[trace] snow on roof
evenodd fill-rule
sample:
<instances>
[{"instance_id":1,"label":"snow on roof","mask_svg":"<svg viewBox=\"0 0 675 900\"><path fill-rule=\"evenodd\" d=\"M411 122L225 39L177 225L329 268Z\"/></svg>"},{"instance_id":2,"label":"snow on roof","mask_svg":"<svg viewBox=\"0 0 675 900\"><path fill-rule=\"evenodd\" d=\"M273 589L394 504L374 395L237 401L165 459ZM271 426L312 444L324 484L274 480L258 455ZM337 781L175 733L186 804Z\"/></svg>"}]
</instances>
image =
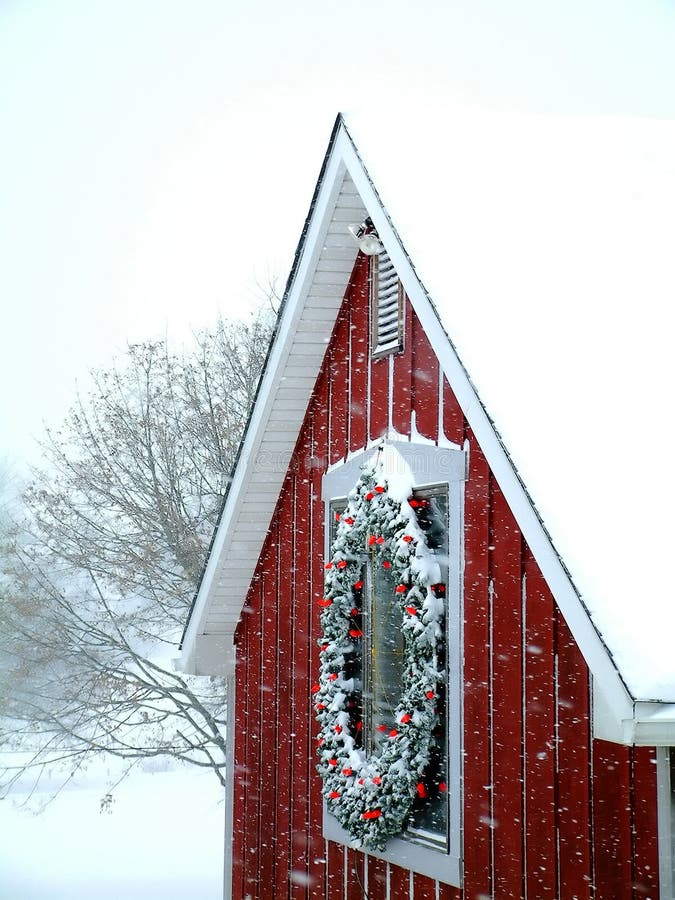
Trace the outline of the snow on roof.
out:
<instances>
[{"instance_id":1,"label":"snow on roof","mask_svg":"<svg viewBox=\"0 0 675 900\"><path fill-rule=\"evenodd\" d=\"M346 125L406 251L500 434L561 556L634 697L640 699L675 700L675 599L670 576L673 498L672 310L675 286L675 122L657 120L552 118L451 110L377 117L346 116Z\"/></svg>"}]
</instances>

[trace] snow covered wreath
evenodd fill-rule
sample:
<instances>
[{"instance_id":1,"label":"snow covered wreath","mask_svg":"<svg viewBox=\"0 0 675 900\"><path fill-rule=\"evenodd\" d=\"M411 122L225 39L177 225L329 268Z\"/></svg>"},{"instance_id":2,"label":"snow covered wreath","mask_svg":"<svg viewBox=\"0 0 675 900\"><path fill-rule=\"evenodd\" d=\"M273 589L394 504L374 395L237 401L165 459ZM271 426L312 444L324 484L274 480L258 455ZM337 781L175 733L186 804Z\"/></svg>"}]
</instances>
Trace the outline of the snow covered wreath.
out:
<instances>
[{"instance_id":1,"label":"snow covered wreath","mask_svg":"<svg viewBox=\"0 0 675 900\"><path fill-rule=\"evenodd\" d=\"M325 588L322 600L319 683L314 685L315 707L320 729L318 741L319 771L328 808L358 845L381 850L390 836L402 833L417 797L426 798L425 774L435 740L434 731L438 723L439 688L443 674L438 658L443 636L444 599L439 564L429 548L415 510L429 501L413 499L411 479L386 477L381 454L364 468L342 514L336 514L337 526L325 572ZM378 750L368 753L363 747L362 697L361 672L354 672L353 661L361 651L365 569L367 565L388 569L392 588L391 604L395 604L404 641L402 688L391 722L377 725L380 737Z\"/></svg>"}]
</instances>

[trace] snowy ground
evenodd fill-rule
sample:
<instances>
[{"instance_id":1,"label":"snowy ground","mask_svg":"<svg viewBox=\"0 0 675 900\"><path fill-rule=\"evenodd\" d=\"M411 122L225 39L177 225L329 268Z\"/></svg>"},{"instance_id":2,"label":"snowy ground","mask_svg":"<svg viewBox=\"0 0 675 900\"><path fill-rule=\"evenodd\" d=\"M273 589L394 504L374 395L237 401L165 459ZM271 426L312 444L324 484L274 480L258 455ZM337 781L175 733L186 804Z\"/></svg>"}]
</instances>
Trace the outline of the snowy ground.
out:
<instances>
[{"instance_id":1,"label":"snowy ground","mask_svg":"<svg viewBox=\"0 0 675 900\"><path fill-rule=\"evenodd\" d=\"M18 809L11 800L0 801L0 900L106 900L183 900L187 897L209 900L222 899L223 798L212 773L180 770L135 773L118 787L109 813L100 811L100 799L106 792L106 774L90 775L80 786L63 792L42 814Z\"/></svg>"}]
</instances>

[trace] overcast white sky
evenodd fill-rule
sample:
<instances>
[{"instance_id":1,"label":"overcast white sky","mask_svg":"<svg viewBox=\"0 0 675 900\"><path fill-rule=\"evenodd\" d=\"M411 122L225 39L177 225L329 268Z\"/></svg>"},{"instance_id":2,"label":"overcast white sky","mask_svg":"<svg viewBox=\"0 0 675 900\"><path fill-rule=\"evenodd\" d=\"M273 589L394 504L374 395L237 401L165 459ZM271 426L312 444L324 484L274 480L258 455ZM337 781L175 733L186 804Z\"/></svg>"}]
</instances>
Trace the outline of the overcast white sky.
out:
<instances>
[{"instance_id":1,"label":"overcast white sky","mask_svg":"<svg viewBox=\"0 0 675 900\"><path fill-rule=\"evenodd\" d=\"M211 0L53 0L0 0L0 452L21 465L43 420L59 421L91 367L106 366L127 342L167 333L179 340L222 314L235 315L256 304L256 283L287 275L335 114L381 102L449 103L559 115L633 115L675 118L675 3L664 0L438 0L324 3Z\"/></svg>"}]
</instances>

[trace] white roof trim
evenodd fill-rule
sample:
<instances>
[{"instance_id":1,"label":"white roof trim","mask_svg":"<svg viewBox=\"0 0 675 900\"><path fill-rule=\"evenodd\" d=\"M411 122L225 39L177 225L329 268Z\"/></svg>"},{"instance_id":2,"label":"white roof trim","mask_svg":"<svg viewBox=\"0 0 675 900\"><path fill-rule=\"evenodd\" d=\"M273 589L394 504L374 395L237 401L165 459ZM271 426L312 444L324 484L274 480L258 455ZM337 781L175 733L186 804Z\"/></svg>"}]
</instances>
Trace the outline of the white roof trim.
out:
<instances>
[{"instance_id":1,"label":"white roof trim","mask_svg":"<svg viewBox=\"0 0 675 900\"><path fill-rule=\"evenodd\" d=\"M334 267L328 286L323 273L317 290L315 278L320 260L331 257L331 249L341 242L328 237L347 170L338 153L329 156L310 217L298 264L287 293L276 336L252 413L227 497L182 642L182 669L195 674L212 674L214 669L204 668L212 654L200 653L197 646L215 634L222 635L231 645L239 617L284 479L286 471L343 297L359 249L345 228L344 246L337 249L342 261L341 267ZM303 401L291 411L285 406L280 430L276 435L270 423L275 407L284 405L280 398L289 386ZM237 547L238 526L246 521L244 507L253 497L260 508L256 523L245 523L247 545ZM307 313L317 352L307 356L307 343L293 342ZM363 217L366 211L357 205L353 215ZM344 217L346 207L343 203L338 216Z\"/></svg>"},{"instance_id":2,"label":"white roof trim","mask_svg":"<svg viewBox=\"0 0 675 900\"><path fill-rule=\"evenodd\" d=\"M675 746L675 704L639 702L635 704L635 711L633 723L633 731L628 742L640 746Z\"/></svg>"},{"instance_id":3,"label":"white roof trim","mask_svg":"<svg viewBox=\"0 0 675 900\"><path fill-rule=\"evenodd\" d=\"M217 626L209 622L214 605L221 607L218 628L232 638L248 589L242 586L225 598L218 592L225 577L229 578L227 562L241 508L255 493L256 480L266 462L261 456L271 415L285 368L303 366L308 376L300 386L305 410L319 371L323 351L343 298L346 279L341 294L322 298L320 325L314 332L319 353L310 367L306 355L299 361L293 355L293 338L300 326L305 308L311 304L311 288L317 267L328 251L325 243L345 174L349 175L394 264L417 315L439 357L441 366L558 604L597 682L602 686L603 697L616 722L633 719L633 702L607 649L594 626L531 501L441 323L387 215L345 127L341 120L329 151L301 249L300 261L288 289L277 333L228 496L183 641L183 659L188 671L195 656L193 645ZM259 533L245 560L238 554L232 573L248 576L239 583L249 585L285 475L285 470L267 472L264 517L261 512ZM284 447L289 460L304 414L297 419L297 429L273 445L277 448ZM354 244L351 266L357 256Z\"/></svg>"}]
</instances>

